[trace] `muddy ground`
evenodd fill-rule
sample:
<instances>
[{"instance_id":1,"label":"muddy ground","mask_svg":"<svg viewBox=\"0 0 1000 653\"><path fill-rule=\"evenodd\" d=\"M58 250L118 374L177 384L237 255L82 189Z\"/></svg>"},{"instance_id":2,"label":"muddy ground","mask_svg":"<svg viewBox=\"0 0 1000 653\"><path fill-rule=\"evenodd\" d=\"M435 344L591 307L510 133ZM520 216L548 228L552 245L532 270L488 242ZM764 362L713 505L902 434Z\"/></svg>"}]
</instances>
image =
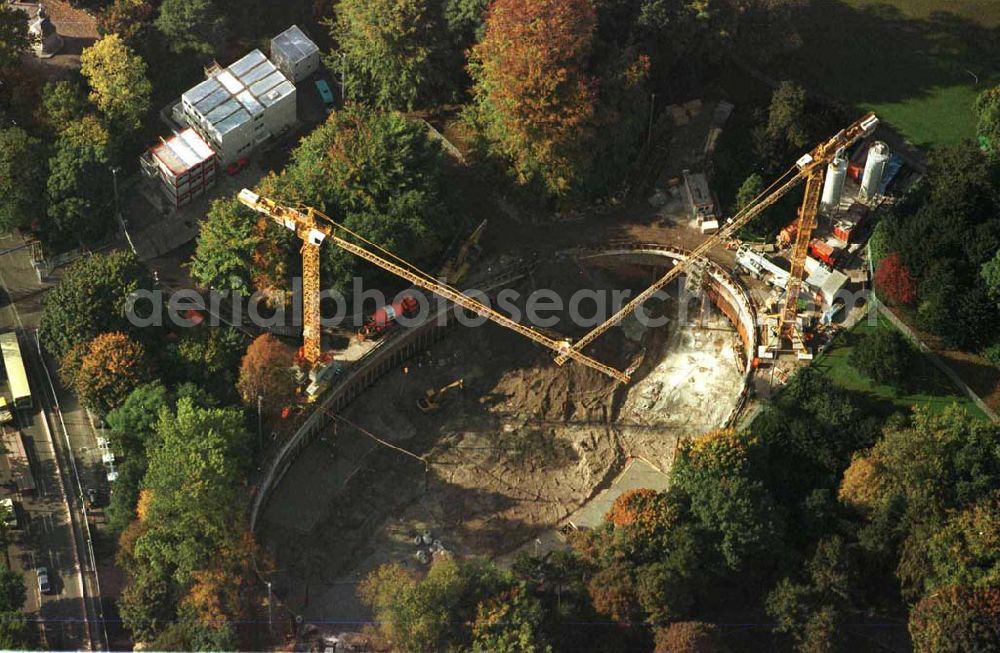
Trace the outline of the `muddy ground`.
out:
<instances>
[{"instance_id":1,"label":"muddy ground","mask_svg":"<svg viewBox=\"0 0 1000 653\"><path fill-rule=\"evenodd\" d=\"M354 583L368 570L389 560L420 567L414 537L428 530L447 549L461 555L500 556L556 526L608 485L630 457L640 457L666 472L679 439L720 426L739 397L741 376L735 354L736 335L721 316L693 310L687 324L645 330L633 323L611 330L586 351L595 358L622 369L643 358L628 388L575 362L557 368L549 351L491 323L477 328L459 327L401 370L391 373L358 399L332 428L302 453L274 494L258 532L275 559L275 587L291 607L310 619L363 620L367 616L354 597ZM578 287L611 289L648 284L648 271L624 276L554 260L538 267L533 279L564 294ZM424 415L415 404L426 391L460 379L464 387L448 391L438 412ZM572 327L564 315L552 331L578 335L588 329ZM651 307L659 311L674 311L673 300ZM400 448L394 449L376 442L375 437Z\"/></svg>"}]
</instances>

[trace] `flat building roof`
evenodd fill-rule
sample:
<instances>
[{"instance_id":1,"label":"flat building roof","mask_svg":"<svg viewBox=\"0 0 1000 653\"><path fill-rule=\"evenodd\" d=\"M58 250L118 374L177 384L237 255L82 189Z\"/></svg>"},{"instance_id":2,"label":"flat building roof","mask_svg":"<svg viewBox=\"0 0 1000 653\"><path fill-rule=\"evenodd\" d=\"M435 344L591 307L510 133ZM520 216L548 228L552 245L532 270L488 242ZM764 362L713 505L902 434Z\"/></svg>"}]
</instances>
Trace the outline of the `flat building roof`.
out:
<instances>
[{"instance_id":1,"label":"flat building roof","mask_svg":"<svg viewBox=\"0 0 1000 653\"><path fill-rule=\"evenodd\" d=\"M271 50L272 57L278 58L278 53L291 61L301 61L318 52L319 48L307 37L297 25L293 25L286 30L272 39Z\"/></svg>"},{"instance_id":2,"label":"flat building roof","mask_svg":"<svg viewBox=\"0 0 1000 653\"><path fill-rule=\"evenodd\" d=\"M260 50L256 49L226 68L182 94L182 99L208 121L219 134L223 135L249 120L277 101L294 93L295 87Z\"/></svg>"},{"instance_id":3,"label":"flat building roof","mask_svg":"<svg viewBox=\"0 0 1000 653\"><path fill-rule=\"evenodd\" d=\"M213 150L193 129L188 128L163 141L150 149L152 155L175 176L179 175L214 156Z\"/></svg>"}]
</instances>

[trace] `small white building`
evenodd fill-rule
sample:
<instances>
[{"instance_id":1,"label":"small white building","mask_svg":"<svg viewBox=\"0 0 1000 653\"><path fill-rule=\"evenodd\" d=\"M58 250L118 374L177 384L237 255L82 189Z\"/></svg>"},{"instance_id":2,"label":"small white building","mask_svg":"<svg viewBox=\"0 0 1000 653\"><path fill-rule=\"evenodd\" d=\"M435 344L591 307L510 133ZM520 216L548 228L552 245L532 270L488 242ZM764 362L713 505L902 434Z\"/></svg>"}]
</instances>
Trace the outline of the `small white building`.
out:
<instances>
[{"instance_id":1,"label":"small white building","mask_svg":"<svg viewBox=\"0 0 1000 653\"><path fill-rule=\"evenodd\" d=\"M296 88L259 50L254 50L225 69L214 69L206 80L183 94L181 105L185 120L211 145L222 166L247 156L252 150L291 127L296 122Z\"/></svg>"},{"instance_id":2,"label":"small white building","mask_svg":"<svg viewBox=\"0 0 1000 653\"><path fill-rule=\"evenodd\" d=\"M157 181L157 186L166 198L169 205L176 209L202 194L215 183L217 170L216 155L199 134L192 129L188 128L150 148L140 157L141 169L146 176Z\"/></svg>"},{"instance_id":3,"label":"small white building","mask_svg":"<svg viewBox=\"0 0 1000 653\"><path fill-rule=\"evenodd\" d=\"M320 62L320 51L317 45L307 37L297 25L292 26L272 39L270 51L272 60L279 70L294 83L298 83L318 70Z\"/></svg>"}]
</instances>

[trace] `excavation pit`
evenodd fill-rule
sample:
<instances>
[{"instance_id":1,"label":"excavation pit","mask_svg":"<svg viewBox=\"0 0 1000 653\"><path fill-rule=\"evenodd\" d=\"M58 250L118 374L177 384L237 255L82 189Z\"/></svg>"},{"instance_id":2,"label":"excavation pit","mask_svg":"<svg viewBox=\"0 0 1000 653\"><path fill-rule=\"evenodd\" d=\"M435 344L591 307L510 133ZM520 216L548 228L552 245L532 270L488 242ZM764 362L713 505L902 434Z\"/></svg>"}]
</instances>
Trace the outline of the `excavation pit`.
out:
<instances>
[{"instance_id":1,"label":"excavation pit","mask_svg":"<svg viewBox=\"0 0 1000 653\"><path fill-rule=\"evenodd\" d=\"M668 298L649 303L652 314L673 316L667 326L646 329L629 319L586 349L589 355L621 369L642 360L628 387L574 361L558 368L550 352L497 325L451 328L444 337L381 378L300 452L272 493L257 523L258 538L275 559L275 588L291 608L309 620L364 621L370 617L355 597L355 583L368 571L390 560L420 569L432 546L413 543L425 531L454 555L500 556L550 533L611 483L631 459L638 458L664 473L669 469L679 440L726 425L743 399L752 342L743 339L742 331L753 332L752 312L742 297L731 297L726 316L705 298L680 302L680 288L671 286ZM532 280L567 297L576 288L640 290L664 270L664 257L634 251L627 256L600 256L579 265L569 258L550 261L536 268ZM417 399L460 378L464 387L445 392L438 411L426 415L417 408ZM579 336L589 329L574 327L564 314L551 330ZM705 285L716 300L722 286ZM741 330L729 319L741 310ZM533 288L519 287L523 296Z\"/></svg>"}]
</instances>

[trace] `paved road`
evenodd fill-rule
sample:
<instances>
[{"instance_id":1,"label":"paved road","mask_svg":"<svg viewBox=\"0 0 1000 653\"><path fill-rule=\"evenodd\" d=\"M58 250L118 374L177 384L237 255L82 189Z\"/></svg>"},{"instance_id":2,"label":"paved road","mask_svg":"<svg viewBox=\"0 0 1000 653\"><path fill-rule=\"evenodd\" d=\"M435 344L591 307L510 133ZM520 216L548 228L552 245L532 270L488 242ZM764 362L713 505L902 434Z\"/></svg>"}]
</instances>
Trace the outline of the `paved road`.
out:
<instances>
[{"instance_id":1,"label":"paved road","mask_svg":"<svg viewBox=\"0 0 1000 653\"><path fill-rule=\"evenodd\" d=\"M39 625L41 646L49 650L86 649L105 649L98 584L90 549L83 503L74 463L70 458L67 442L80 449L97 445L89 425L75 410L64 417L50 379L53 372L46 368L37 348L35 334L41 310L41 297L44 291L31 267L27 249L8 251L21 244L17 236L0 237L0 290L4 291L7 300L0 308L0 332L17 330L35 405L32 409L18 411L16 425L23 434L37 488L34 494L13 497L18 504L21 529L10 553L12 567L24 573L29 597L24 610ZM38 566L48 566L53 588L49 595L39 594L34 569ZM0 464L0 478L9 484L10 472L6 456ZM10 398L5 379L1 390ZM9 486L1 493L10 495L13 489Z\"/></svg>"}]
</instances>

